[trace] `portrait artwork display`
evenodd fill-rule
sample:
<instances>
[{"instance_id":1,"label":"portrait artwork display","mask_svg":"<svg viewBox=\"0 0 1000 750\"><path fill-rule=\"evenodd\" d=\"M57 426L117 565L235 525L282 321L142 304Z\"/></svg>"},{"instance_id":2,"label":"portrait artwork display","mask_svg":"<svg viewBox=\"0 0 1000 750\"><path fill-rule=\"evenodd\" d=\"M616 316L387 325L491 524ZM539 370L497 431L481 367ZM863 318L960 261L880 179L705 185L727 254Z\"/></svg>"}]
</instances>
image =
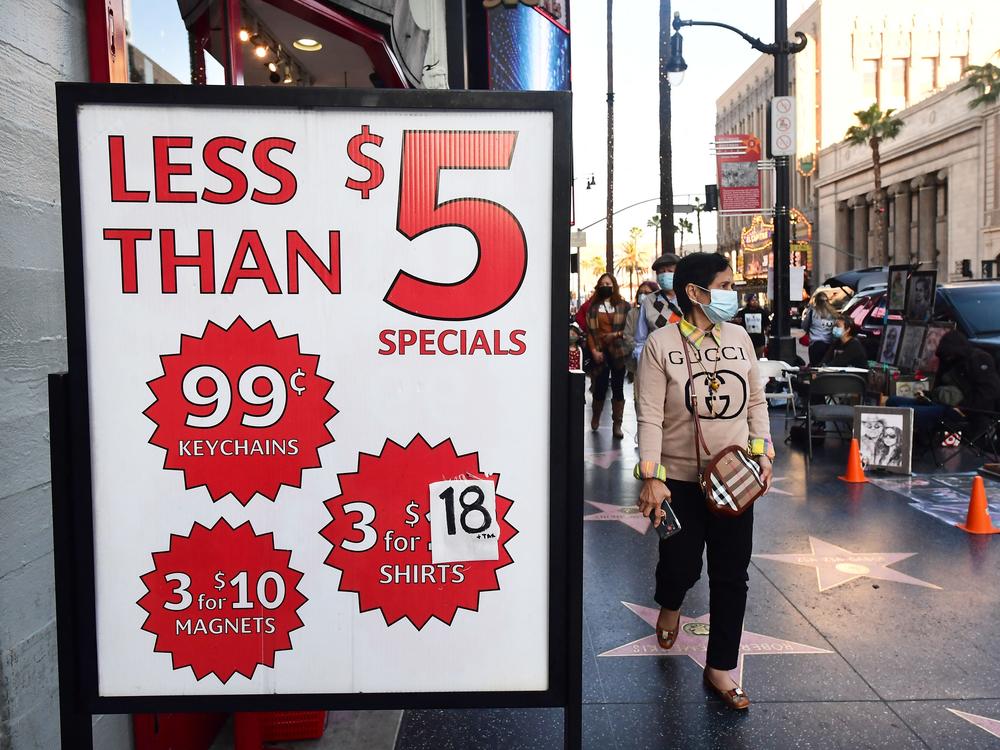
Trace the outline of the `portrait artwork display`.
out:
<instances>
[{"instance_id":1,"label":"portrait artwork display","mask_svg":"<svg viewBox=\"0 0 1000 750\"><path fill-rule=\"evenodd\" d=\"M905 312L906 304L907 281L911 267L903 265L904 266L890 266L888 277L888 291L887 302L889 314L901 314Z\"/></svg>"},{"instance_id":2,"label":"portrait artwork display","mask_svg":"<svg viewBox=\"0 0 1000 750\"><path fill-rule=\"evenodd\" d=\"M927 326L919 323L907 323L903 332L896 359L896 366L902 370L909 372L913 370L920 353Z\"/></svg>"},{"instance_id":3,"label":"portrait artwork display","mask_svg":"<svg viewBox=\"0 0 1000 750\"><path fill-rule=\"evenodd\" d=\"M933 312L935 299L936 281L936 271L918 271L911 274L907 288L905 311L905 316L908 321L919 322L928 322Z\"/></svg>"},{"instance_id":4,"label":"portrait artwork display","mask_svg":"<svg viewBox=\"0 0 1000 750\"><path fill-rule=\"evenodd\" d=\"M911 474L912 445L912 408L856 406L854 412L854 437L858 439L862 463L866 470L879 469L897 473Z\"/></svg>"},{"instance_id":5,"label":"portrait artwork display","mask_svg":"<svg viewBox=\"0 0 1000 750\"><path fill-rule=\"evenodd\" d=\"M903 324L899 322L888 322L885 327L882 338L882 342L879 359L881 363L889 365L894 365L901 340L903 331Z\"/></svg>"},{"instance_id":6,"label":"portrait artwork display","mask_svg":"<svg viewBox=\"0 0 1000 750\"><path fill-rule=\"evenodd\" d=\"M927 327L920 353L915 364L915 370L931 373L936 372L938 367L938 360L936 354L938 345L945 334L954 329L955 325L953 322L931 322Z\"/></svg>"}]
</instances>

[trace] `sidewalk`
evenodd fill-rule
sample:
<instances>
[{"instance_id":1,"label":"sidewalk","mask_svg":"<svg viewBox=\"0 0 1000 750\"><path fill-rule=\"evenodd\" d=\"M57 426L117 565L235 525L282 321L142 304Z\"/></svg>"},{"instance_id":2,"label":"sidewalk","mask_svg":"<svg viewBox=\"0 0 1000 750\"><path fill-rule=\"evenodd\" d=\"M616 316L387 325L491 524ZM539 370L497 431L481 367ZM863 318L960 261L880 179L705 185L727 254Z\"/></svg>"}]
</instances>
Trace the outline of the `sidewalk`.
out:
<instances>
[{"instance_id":1,"label":"sidewalk","mask_svg":"<svg viewBox=\"0 0 1000 750\"><path fill-rule=\"evenodd\" d=\"M656 560L656 537L630 512L639 484L632 478L634 415L627 414L625 441L613 442L607 413L601 430L586 437L584 747L596 749L753 747L760 748L1000 748L1000 537L971 537L911 500L905 483L847 485L835 479L845 465L847 447L833 439L818 447L809 470L802 452L781 443L782 420L773 420L778 449L774 488L755 508L755 540L743 648L742 681L754 705L742 716L726 709L702 689L700 664L707 638L708 588L705 574L684 603L684 632L671 652L660 652L654 641L655 605L652 599L652 574ZM404 711L396 750L562 748L562 718L559 710L516 711ZM989 489L991 504L1000 500L1000 488Z\"/></svg>"}]
</instances>

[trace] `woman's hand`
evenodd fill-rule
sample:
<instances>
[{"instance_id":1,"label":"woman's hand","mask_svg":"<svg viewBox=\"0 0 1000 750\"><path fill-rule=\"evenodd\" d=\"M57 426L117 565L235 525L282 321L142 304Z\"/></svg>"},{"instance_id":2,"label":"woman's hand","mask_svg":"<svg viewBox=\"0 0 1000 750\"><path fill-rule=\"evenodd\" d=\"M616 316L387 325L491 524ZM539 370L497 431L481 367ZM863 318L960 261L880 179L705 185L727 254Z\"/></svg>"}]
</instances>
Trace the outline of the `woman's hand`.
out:
<instances>
[{"instance_id":1,"label":"woman's hand","mask_svg":"<svg viewBox=\"0 0 1000 750\"><path fill-rule=\"evenodd\" d=\"M649 518L651 513L656 512L653 518L653 526L657 528L667 513L661 507L663 500L671 501L671 492L662 481L655 479L645 479L643 484L637 505L643 516Z\"/></svg>"},{"instance_id":2,"label":"woman's hand","mask_svg":"<svg viewBox=\"0 0 1000 750\"><path fill-rule=\"evenodd\" d=\"M764 484L765 492L769 490L771 485L773 473L772 462L766 455L760 455L756 459L761 469L761 478Z\"/></svg>"},{"instance_id":3,"label":"woman's hand","mask_svg":"<svg viewBox=\"0 0 1000 750\"><path fill-rule=\"evenodd\" d=\"M602 351L598 350L596 351L592 350L592 358L597 365L603 364L604 360L604 355Z\"/></svg>"}]
</instances>

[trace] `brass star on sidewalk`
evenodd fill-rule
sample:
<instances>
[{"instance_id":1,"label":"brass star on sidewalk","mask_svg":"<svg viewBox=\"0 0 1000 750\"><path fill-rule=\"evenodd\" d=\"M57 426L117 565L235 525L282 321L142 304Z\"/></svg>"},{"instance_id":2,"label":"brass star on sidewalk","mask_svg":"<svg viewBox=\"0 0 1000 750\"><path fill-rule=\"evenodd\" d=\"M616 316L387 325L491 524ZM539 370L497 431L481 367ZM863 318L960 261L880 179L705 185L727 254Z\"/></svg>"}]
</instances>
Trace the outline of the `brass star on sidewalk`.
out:
<instances>
[{"instance_id":1,"label":"brass star on sidewalk","mask_svg":"<svg viewBox=\"0 0 1000 750\"><path fill-rule=\"evenodd\" d=\"M949 712L982 729L996 737L1000 738L1000 720L968 713L948 708Z\"/></svg>"},{"instance_id":2,"label":"brass star on sidewalk","mask_svg":"<svg viewBox=\"0 0 1000 750\"><path fill-rule=\"evenodd\" d=\"M917 553L880 552L872 553L854 552L822 540L809 536L811 554L755 554L753 557L815 568L820 593L862 577L903 583L940 590L939 586L913 577L888 567L890 565L910 557Z\"/></svg>"},{"instance_id":3,"label":"brass star on sidewalk","mask_svg":"<svg viewBox=\"0 0 1000 750\"><path fill-rule=\"evenodd\" d=\"M649 519L642 515L636 505L625 506L589 501L585 501L600 510L601 512L585 516L583 521L618 521L628 526L641 534L645 534L651 526Z\"/></svg>"},{"instance_id":4,"label":"brass star on sidewalk","mask_svg":"<svg viewBox=\"0 0 1000 750\"><path fill-rule=\"evenodd\" d=\"M657 643L655 633L600 654L601 657L622 656L687 656L701 667L705 668L710 625L708 613L695 618L680 616L680 632L671 650L661 650ZM744 658L748 655L828 654L832 651L743 630L735 677L737 683L742 685ZM655 629L660 610L622 601L621 603Z\"/></svg>"}]
</instances>

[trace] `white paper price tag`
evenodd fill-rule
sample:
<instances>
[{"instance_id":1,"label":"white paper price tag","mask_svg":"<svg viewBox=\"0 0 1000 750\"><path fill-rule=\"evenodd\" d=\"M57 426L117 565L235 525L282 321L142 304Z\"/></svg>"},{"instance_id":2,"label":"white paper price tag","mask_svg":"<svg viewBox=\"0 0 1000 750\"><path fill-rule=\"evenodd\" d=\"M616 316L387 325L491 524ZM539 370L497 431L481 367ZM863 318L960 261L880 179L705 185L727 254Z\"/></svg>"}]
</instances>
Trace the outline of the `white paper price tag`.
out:
<instances>
[{"instance_id":1,"label":"white paper price tag","mask_svg":"<svg viewBox=\"0 0 1000 750\"><path fill-rule=\"evenodd\" d=\"M491 480L449 480L429 484L432 563L442 563L498 559L500 530L497 520L495 486Z\"/></svg>"}]
</instances>

